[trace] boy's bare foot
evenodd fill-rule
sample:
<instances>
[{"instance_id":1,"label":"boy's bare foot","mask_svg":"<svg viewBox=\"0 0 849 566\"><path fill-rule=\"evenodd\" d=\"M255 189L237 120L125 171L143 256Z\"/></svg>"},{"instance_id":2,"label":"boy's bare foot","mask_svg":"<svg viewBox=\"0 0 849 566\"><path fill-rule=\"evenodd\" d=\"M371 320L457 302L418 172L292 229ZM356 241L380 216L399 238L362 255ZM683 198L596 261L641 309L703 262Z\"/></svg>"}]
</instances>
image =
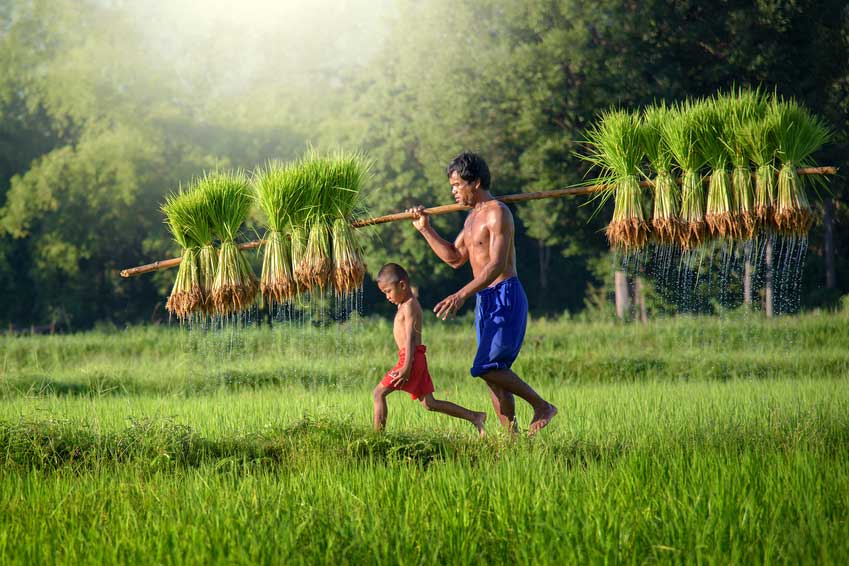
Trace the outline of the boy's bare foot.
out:
<instances>
[{"instance_id":1,"label":"boy's bare foot","mask_svg":"<svg viewBox=\"0 0 849 566\"><path fill-rule=\"evenodd\" d=\"M550 420L558 413L557 408L548 402L545 409L535 411L532 421L530 425L528 435L532 436L537 432L549 424Z\"/></svg>"},{"instance_id":2,"label":"boy's bare foot","mask_svg":"<svg viewBox=\"0 0 849 566\"><path fill-rule=\"evenodd\" d=\"M480 437L484 437L486 433L485 432L484 425L487 417L486 413L480 412L474 412L475 418L471 421L478 431Z\"/></svg>"}]
</instances>

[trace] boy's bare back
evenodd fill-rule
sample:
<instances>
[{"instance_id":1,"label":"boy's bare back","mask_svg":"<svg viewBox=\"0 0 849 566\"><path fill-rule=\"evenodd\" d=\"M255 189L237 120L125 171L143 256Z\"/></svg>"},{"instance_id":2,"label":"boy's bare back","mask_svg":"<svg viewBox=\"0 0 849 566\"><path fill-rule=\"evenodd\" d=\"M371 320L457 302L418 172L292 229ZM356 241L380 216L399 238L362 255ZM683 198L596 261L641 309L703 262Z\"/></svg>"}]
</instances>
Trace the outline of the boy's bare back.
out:
<instances>
[{"instance_id":1,"label":"boy's bare back","mask_svg":"<svg viewBox=\"0 0 849 566\"><path fill-rule=\"evenodd\" d=\"M406 349L409 343L409 339L408 332L412 332L412 346L415 347L421 344L422 316L422 310L418 300L412 295L408 300L398 305L393 328L394 337L399 350Z\"/></svg>"}]
</instances>

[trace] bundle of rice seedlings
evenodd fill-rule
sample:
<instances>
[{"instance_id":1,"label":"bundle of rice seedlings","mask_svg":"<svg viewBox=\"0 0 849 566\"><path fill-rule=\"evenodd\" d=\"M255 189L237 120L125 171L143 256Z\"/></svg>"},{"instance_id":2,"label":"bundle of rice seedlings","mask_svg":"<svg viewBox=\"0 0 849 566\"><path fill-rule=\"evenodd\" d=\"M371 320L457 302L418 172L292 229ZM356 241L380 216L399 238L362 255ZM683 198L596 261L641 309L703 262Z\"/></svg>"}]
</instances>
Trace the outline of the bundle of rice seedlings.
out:
<instances>
[{"instance_id":1,"label":"bundle of rice seedlings","mask_svg":"<svg viewBox=\"0 0 849 566\"><path fill-rule=\"evenodd\" d=\"M763 116L766 106L766 100L759 90L746 90L740 89L735 91L727 98L728 110L728 123L726 144L731 157L733 168L731 182L735 208L734 215L737 236L742 239L750 239L754 236L756 227L755 195L750 168L750 148L746 129L750 123L763 120Z\"/></svg>"},{"instance_id":2,"label":"bundle of rice seedlings","mask_svg":"<svg viewBox=\"0 0 849 566\"><path fill-rule=\"evenodd\" d=\"M672 155L661 134L662 125L672 118L672 111L663 102L659 105L651 106L644 109L642 123L640 128L641 140L646 155L655 173L654 184L654 205L651 223L654 236L658 242L669 244L677 243L684 226L679 216L680 202L680 190L673 176L673 164Z\"/></svg>"},{"instance_id":3,"label":"bundle of rice seedlings","mask_svg":"<svg viewBox=\"0 0 849 566\"><path fill-rule=\"evenodd\" d=\"M753 202L754 232L773 232L776 228L775 224L774 205L776 194L776 172L775 161L777 152L776 141L776 114L769 109L775 102L763 101L764 109L761 114L747 121L741 126L740 133L748 156L755 167L754 196Z\"/></svg>"},{"instance_id":4,"label":"bundle of rice seedlings","mask_svg":"<svg viewBox=\"0 0 849 566\"><path fill-rule=\"evenodd\" d=\"M310 283L309 279L306 275L306 267L305 260L308 230L301 222L291 224L288 230L289 237L291 244L291 252L292 270L295 281L297 294L310 290Z\"/></svg>"},{"instance_id":5,"label":"bundle of rice seedlings","mask_svg":"<svg viewBox=\"0 0 849 566\"><path fill-rule=\"evenodd\" d=\"M355 214L361 212L360 191L367 178L370 164L363 156L357 153L338 152L324 155L311 151L301 161L300 165L304 178L303 214L303 234L293 234L293 258L295 276L300 286L311 289L318 287L322 292L331 285L340 293L349 293L361 286L366 271L358 239L350 224ZM295 251L295 247L302 244L303 253ZM300 239L301 243L296 244L296 239Z\"/></svg>"},{"instance_id":6,"label":"bundle of rice seedlings","mask_svg":"<svg viewBox=\"0 0 849 566\"><path fill-rule=\"evenodd\" d=\"M679 234L679 239L683 248L687 249L699 246L706 240L707 228L705 221L705 191L699 171L705 165L705 159L699 148L699 140L702 135L702 123L699 116L698 102L686 101L676 105L672 118L662 123L661 135L683 175L681 190L681 210L680 215L683 227Z\"/></svg>"},{"instance_id":7,"label":"bundle of rice seedlings","mask_svg":"<svg viewBox=\"0 0 849 566\"><path fill-rule=\"evenodd\" d=\"M265 215L268 229L264 238L264 253L261 280L261 292L269 301L281 303L293 299L299 290L293 273L292 250L292 240L289 232L292 225L298 222L302 206L303 186L303 174L296 163L283 164L276 162L269 162L265 167L259 170L254 180L254 184L258 205Z\"/></svg>"},{"instance_id":8,"label":"bundle of rice seedlings","mask_svg":"<svg viewBox=\"0 0 849 566\"><path fill-rule=\"evenodd\" d=\"M215 235L212 226L205 198L195 182L190 190L184 197L184 224L186 232L192 240L199 244L196 252L198 279L201 295L201 303L197 309L209 315L213 310L212 289L217 269L217 252L214 246Z\"/></svg>"},{"instance_id":9,"label":"bundle of rice seedlings","mask_svg":"<svg viewBox=\"0 0 849 566\"><path fill-rule=\"evenodd\" d=\"M259 287L258 282L246 258L235 242L240 227L247 217L252 203L252 197L248 181L242 172L225 174L221 173L207 175L199 183L199 188L203 193L213 229L221 242L220 246L216 276L213 283L212 294L215 313L226 315L239 312L250 306L256 297Z\"/></svg>"},{"instance_id":10,"label":"bundle of rice seedlings","mask_svg":"<svg viewBox=\"0 0 849 566\"><path fill-rule=\"evenodd\" d=\"M333 251L333 267L334 287L339 295L347 295L359 289L362 285L367 268L362 258L362 250L349 219L341 217L335 220L332 227Z\"/></svg>"},{"instance_id":11,"label":"bundle of rice seedlings","mask_svg":"<svg viewBox=\"0 0 849 566\"><path fill-rule=\"evenodd\" d=\"M193 215L192 193L180 189L177 193L168 196L165 203L161 208L167 220L168 225L174 239L182 249L181 260L174 285L166 304L166 310L181 320L186 320L192 313L202 307L203 297L198 275L197 255L200 242L196 239L189 229Z\"/></svg>"},{"instance_id":12,"label":"bundle of rice seedlings","mask_svg":"<svg viewBox=\"0 0 849 566\"><path fill-rule=\"evenodd\" d=\"M774 205L774 216L776 227L780 233L802 236L806 235L813 222L813 216L803 183L795 168L802 166L814 166L811 155L829 141L831 132L824 122L793 100L777 101L771 107L775 122L776 146L781 163L778 174L777 195Z\"/></svg>"},{"instance_id":13,"label":"bundle of rice seedlings","mask_svg":"<svg viewBox=\"0 0 849 566\"><path fill-rule=\"evenodd\" d=\"M332 210L329 193L332 164L328 158L320 155L314 151L310 151L297 163L302 179L302 206L300 218L292 230L293 262L295 278L300 289L309 290L316 288L323 290L329 285L331 273L331 258L329 218Z\"/></svg>"},{"instance_id":14,"label":"bundle of rice seedlings","mask_svg":"<svg viewBox=\"0 0 849 566\"><path fill-rule=\"evenodd\" d=\"M602 202L614 195L614 216L605 231L611 246L627 250L641 249L647 243L650 225L646 222L639 179L641 175L640 164L644 154L643 147L641 143L639 117L620 110L612 110L602 114L598 123L588 131L587 139L590 149L590 155L583 157L601 171L595 182L606 185L610 188L602 192Z\"/></svg>"},{"instance_id":15,"label":"bundle of rice seedlings","mask_svg":"<svg viewBox=\"0 0 849 566\"><path fill-rule=\"evenodd\" d=\"M198 251L198 267L199 279L203 300L201 308L204 314L212 314L214 310L213 290L215 278L217 273L218 259L218 252L215 248L211 240L200 247Z\"/></svg>"},{"instance_id":16,"label":"bundle of rice seedlings","mask_svg":"<svg viewBox=\"0 0 849 566\"><path fill-rule=\"evenodd\" d=\"M350 294L362 286L366 271L366 267L362 255L362 249L357 232L350 226L356 215L365 213L360 200L361 191L370 174L371 163L360 153L339 152L333 156L332 200L336 218L332 225L333 257L333 283L338 294Z\"/></svg>"},{"instance_id":17,"label":"bundle of rice seedlings","mask_svg":"<svg viewBox=\"0 0 849 566\"><path fill-rule=\"evenodd\" d=\"M715 97L703 102L697 112L702 124L702 133L699 139L700 150L711 169L706 203L705 220L709 233L713 238L736 237L736 224L733 212L733 205L731 189L731 178L728 168L730 157L727 147L728 131L726 117L729 109L727 99L722 97Z\"/></svg>"},{"instance_id":18,"label":"bundle of rice seedlings","mask_svg":"<svg viewBox=\"0 0 849 566\"><path fill-rule=\"evenodd\" d=\"M297 285L292 272L291 241L286 235L279 231L268 230L264 239L264 252L260 285L261 294L271 302L283 303L294 298L297 293Z\"/></svg>"},{"instance_id":19,"label":"bundle of rice seedlings","mask_svg":"<svg viewBox=\"0 0 849 566\"><path fill-rule=\"evenodd\" d=\"M323 215L314 215L307 224L308 230L308 236L303 258L296 268L296 274L299 280L309 289L319 288L322 292L331 283L332 267L330 240L330 226L327 221L327 217Z\"/></svg>"}]
</instances>

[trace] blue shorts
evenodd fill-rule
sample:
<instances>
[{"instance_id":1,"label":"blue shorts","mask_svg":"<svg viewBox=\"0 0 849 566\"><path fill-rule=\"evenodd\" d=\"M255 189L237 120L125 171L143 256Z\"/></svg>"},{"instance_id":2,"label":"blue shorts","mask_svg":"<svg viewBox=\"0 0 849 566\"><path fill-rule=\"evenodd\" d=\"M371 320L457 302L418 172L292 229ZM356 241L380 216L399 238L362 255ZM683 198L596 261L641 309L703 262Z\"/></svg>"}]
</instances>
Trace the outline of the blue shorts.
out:
<instances>
[{"instance_id":1,"label":"blue shorts","mask_svg":"<svg viewBox=\"0 0 849 566\"><path fill-rule=\"evenodd\" d=\"M526 295L518 277L514 276L491 287L479 291L476 296L475 319L478 348L470 373L476 378L491 370L510 368L517 357L522 345L526 328L528 305Z\"/></svg>"}]
</instances>

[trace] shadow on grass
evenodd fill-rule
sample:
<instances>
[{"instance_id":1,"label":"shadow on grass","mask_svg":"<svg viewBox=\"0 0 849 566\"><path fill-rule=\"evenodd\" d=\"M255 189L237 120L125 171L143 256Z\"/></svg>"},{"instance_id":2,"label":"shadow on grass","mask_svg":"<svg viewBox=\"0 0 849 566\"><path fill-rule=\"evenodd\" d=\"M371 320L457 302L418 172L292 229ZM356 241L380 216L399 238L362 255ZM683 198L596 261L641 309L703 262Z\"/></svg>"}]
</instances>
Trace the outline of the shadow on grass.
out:
<instances>
[{"instance_id":1,"label":"shadow on grass","mask_svg":"<svg viewBox=\"0 0 849 566\"><path fill-rule=\"evenodd\" d=\"M103 375L81 377L77 376L49 376L42 374L27 375L5 380L0 387L0 398L41 397L112 397L144 395L180 394L190 396L216 393L222 390L230 391L253 390L286 386L296 384L308 389L317 389L325 387L338 387L340 377L330 372L302 372L223 370L190 380L176 383L164 379L153 383Z\"/></svg>"},{"instance_id":2,"label":"shadow on grass","mask_svg":"<svg viewBox=\"0 0 849 566\"><path fill-rule=\"evenodd\" d=\"M54 419L38 420L0 421L0 464L7 469L31 469L49 472L57 470L83 471L129 464L152 471L212 465L223 471L275 470L296 469L318 463L329 464L341 462L352 465L415 466L425 469L435 462L457 461L469 465L498 461L520 450L535 452L541 457L559 460L569 466L584 466L592 462L609 462L619 458L626 452L623 446L599 445L577 440L563 444L522 438L510 439L500 435L482 439L472 436L439 435L430 433L376 433L348 422L306 416L296 422L237 437L213 439L200 436L189 427L169 419L147 419L131 420L129 426L118 432L98 433L85 423Z\"/></svg>"}]
</instances>

